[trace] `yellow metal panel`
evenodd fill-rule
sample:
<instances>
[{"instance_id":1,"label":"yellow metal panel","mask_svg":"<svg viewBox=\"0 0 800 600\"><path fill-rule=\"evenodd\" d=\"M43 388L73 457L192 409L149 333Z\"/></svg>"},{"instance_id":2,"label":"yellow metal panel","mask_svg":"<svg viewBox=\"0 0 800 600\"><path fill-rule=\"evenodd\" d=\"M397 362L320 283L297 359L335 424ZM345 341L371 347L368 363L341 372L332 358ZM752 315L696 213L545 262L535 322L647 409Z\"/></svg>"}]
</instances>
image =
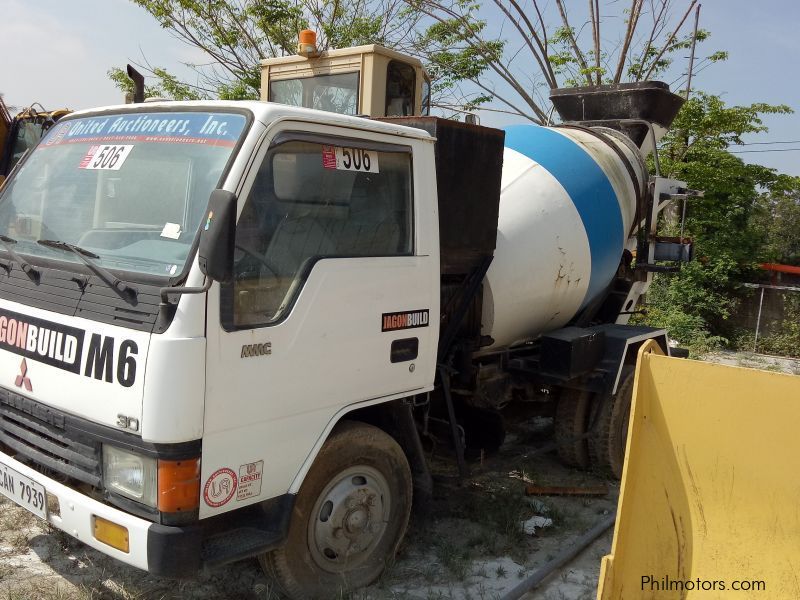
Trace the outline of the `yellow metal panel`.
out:
<instances>
[{"instance_id":1,"label":"yellow metal panel","mask_svg":"<svg viewBox=\"0 0 800 600\"><path fill-rule=\"evenodd\" d=\"M373 54L366 54L363 58L363 67L360 80L361 92L360 113L373 117L384 116L385 108L386 76L386 67L389 59L384 56Z\"/></svg>"},{"instance_id":2,"label":"yellow metal panel","mask_svg":"<svg viewBox=\"0 0 800 600\"><path fill-rule=\"evenodd\" d=\"M384 56L393 59L400 60L409 64L417 66L422 66L422 62L418 59L376 44L329 50L321 52L319 56L314 58L329 59L337 59L341 57L350 57L365 54L371 54ZM293 62L303 62L309 60L306 57L297 55L282 56L264 59L260 61L260 65L281 65Z\"/></svg>"},{"instance_id":3,"label":"yellow metal panel","mask_svg":"<svg viewBox=\"0 0 800 600\"><path fill-rule=\"evenodd\" d=\"M264 101L268 100L270 73L270 69L269 65L262 65L261 68L260 96L260 100Z\"/></svg>"},{"instance_id":4,"label":"yellow metal panel","mask_svg":"<svg viewBox=\"0 0 800 600\"><path fill-rule=\"evenodd\" d=\"M750 598L762 600L800 599L800 382L800 377L662 356L656 343L648 343L640 350L622 486L611 554L603 559L597 598L603 600ZM750 590L733 590L737 584Z\"/></svg>"}]
</instances>

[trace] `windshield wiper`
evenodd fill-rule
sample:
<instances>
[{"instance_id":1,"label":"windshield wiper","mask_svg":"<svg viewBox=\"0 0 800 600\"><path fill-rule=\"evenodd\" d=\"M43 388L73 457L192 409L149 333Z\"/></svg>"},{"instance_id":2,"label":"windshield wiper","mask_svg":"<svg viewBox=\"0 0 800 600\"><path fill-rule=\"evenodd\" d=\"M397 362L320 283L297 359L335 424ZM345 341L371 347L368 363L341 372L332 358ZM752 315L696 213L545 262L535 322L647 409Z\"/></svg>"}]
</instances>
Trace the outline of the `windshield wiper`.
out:
<instances>
[{"instance_id":1,"label":"windshield wiper","mask_svg":"<svg viewBox=\"0 0 800 600\"><path fill-rule=\"evenodd\" d=\"M40 271L30 264L15 251L11 244L17 244L17 240L4 235L0 235L0 242L12 259L18 263L25 274L36 282L38 282L40 278Z\"/></svg>"},{"instance_id":2,"label":"windshield wiper","mask_svg":"<svg viewBox=\"0 0 800 600\"><path fill-rule=\"evenodd\" d=\"M50 248L63 250L72 252L91 269L94 271L116 291L124 297L128 297L135 300L138 294L138 290L125 281L120 279L108 270L100 265L95 260L100 258L100 256L90 251L75 245L62 241L42 239L37 241L38 244Z\"/></svg>"}]
</instances>

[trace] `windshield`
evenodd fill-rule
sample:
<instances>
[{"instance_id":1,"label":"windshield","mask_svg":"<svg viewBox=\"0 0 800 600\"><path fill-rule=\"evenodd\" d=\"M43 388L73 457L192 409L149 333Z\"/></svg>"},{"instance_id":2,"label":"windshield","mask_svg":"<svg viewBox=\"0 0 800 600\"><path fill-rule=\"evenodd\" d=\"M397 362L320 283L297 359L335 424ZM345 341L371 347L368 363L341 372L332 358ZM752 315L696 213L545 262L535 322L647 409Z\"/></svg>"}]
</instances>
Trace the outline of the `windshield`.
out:
<instances>
[{"instance_id":1,"label":"windshield","mask_svg":"<svg viewBox=\"0 0 800 600\"><path fill-rule=\"evenodd\" d=\"M242 114L202 112L142 112L78 118L60 122L51 129L0 196L0 234L17 241L14 248L20 254L78 262L78 257L37 243L40 239L55 240L79 246L99 256L98 261L107 268L168 277L182 272L210 194L218 185L229 158L245 127L246 119Z\"/></svg>"},{"instance_id":2,"label":"windshield","mask_svg":"<svg viewBox=\"0 0 800 600\"><path fill-rule=\"evenodd\" d=\"M271 81L269 85L269 97L272 102L317 109L343 114L354 115L358 113L358 102L359 72L325 75L294 79Z\"/></svg>"}]
</instances>

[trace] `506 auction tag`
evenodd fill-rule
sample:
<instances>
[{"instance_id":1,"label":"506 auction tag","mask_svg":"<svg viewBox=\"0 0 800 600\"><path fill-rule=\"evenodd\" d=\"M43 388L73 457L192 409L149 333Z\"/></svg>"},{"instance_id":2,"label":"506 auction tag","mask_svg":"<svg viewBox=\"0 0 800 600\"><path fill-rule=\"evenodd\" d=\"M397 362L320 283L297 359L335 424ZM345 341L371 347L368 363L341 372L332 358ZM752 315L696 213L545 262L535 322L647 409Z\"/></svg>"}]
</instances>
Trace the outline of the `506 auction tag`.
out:
<instances>
[{"instance_id":1,"label":"506 auction tag","mask_svg":"<svg viewBox=\"0 0 800 600\"><path fill-rule=\"evenodd\" d=\"M366 150L358 148L335 147L335 165L336 169L341 170L377 173L379 172L378 155L377 151Z\"/></svg>"},{"instance_id":2,"label":"506 auction tag","mask_svg":"<svg viewBox=\"0 0 800 600\"><path fill-rule=\"evenodd\" d=\"M95 145L90 148L79 164L79 168L83 169L102 170L119 170L122 166L135 145Z\"/></svg>"}]
</instances>

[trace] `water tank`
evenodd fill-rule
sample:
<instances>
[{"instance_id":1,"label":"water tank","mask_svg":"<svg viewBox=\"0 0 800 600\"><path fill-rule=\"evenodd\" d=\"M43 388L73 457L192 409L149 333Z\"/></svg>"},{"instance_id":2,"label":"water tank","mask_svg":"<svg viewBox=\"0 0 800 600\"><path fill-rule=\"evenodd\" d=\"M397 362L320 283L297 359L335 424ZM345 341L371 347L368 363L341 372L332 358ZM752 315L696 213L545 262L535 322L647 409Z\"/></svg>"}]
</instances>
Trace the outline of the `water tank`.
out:
<instances>
[{"instance_id":1,"label":"water tank","mask_svg":"<svg viewBox=\"0 0 800 600\"><path fill-rule=\"evenodd\" d=\"M639 150L627 137L614 130L579 126L545 127L533 125L519 125L506 128L497 240L494 259L484 282L482 333L495 341L487 350L500 349L564 326L585 306L604 291L614 277L634 224L638 197L646 192L647 170Z\"/></svg>"}]
</instances>

